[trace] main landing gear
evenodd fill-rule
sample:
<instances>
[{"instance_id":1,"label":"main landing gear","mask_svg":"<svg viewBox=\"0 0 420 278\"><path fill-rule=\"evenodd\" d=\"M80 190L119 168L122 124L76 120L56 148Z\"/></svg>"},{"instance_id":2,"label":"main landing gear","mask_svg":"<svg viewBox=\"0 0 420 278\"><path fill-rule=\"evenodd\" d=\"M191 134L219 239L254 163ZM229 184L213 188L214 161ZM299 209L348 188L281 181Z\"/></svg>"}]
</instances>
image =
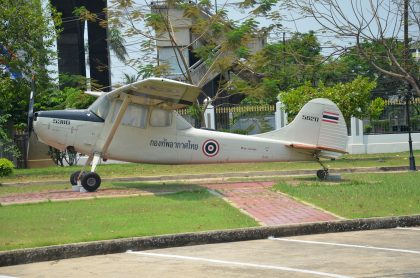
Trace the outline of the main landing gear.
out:
<instances>
[{"instance_id":1,"label":"main landing gear","mask_svg":"<svg viewBox=\"0 0 420 278\"><path fill-rule=\"evenodd\" d=\"M318 156L315 156L315 157L317 161L323 168L323 169L318 170L316 173L317 177L321 180L326 180L328 178L329 174L328 169L320 160Z\"/></svg>"},{"instance_id":2,"label":"main landing gear","mask_svg":"<svg viewBox=\"0 0 420 278\"><path fill-rule=\"evenodd\" d=\"M95 154L92 158L92 156L89 157L84 166L82 171L77 171L71 174L70 179L70 183L73 185L79 185L83 186L84 189L89 192L93 192L97 190L100 186L101 182L101 178L98 174L94 172L97 165L100 159L100 155L99 154ZM85 172L85 168L92 162L91 172Z\"/></svg>"}]
</instances>

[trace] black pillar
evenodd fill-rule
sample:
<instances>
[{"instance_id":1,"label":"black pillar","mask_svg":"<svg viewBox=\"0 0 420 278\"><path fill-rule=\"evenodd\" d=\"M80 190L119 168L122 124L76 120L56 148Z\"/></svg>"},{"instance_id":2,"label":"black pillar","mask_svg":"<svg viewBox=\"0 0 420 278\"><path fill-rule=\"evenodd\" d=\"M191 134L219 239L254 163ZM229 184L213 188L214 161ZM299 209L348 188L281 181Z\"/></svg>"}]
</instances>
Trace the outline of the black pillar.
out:
<instances>
[{"instance_id":1,"label":"black pillar","mask_svg":"<svg viewBox=\"0 0 420 278\"><path fill-rule=\"evenodd\" d=\"M80 6L80 2L77 0L70 0L66 1L58 0L52 0L51 2L55 7L62 15L63 22L61 27L62 31L57 41L58 55L58 68L60 74L77 75L86 76L86 71L83 34L84 34L84 24L74 16L73 11L75 7ZM60 79L60 86L72 86L75 84L65 84L64 80Z\"/></svg>"},{"instance_id":2,"label":"black pillar","mask_svg":"<svg viewBox=\"0 0 420 278\"><path fill-rule=\"evenodd\" d=\"M106 15L103 10L108 6L106 0L84 0L85 7L91 12L96 14L100 19L95 22L88 22L88 34L89 54L90 74L91 78L101 86L102 86L101 91L110 91L110 79L109 60L109 56L107 36L107 28L100 26L99 22L102 20L106 20Z\"/></svg>"},{"instance_id":3,"label":"black pillar","mask_svg":"<svg viewBox=\"0 0 420 278\"><path fill-rule=\"evenodd\" d=\"M56 8L58 12L62 13L63 23L61 27L62 31L57 41L58 51L58 66L60 74L65 74L86 76L86 68L84 42L84 22L79 20L73 13L75 7L85 6L90 12L95 13L102 19L107 19L103 12L107 5L106 0L51 0L52 5ZM100 26L98 20L95 22L88 22L88 29L89 56L90 72L90 77L105 91L109 91L110 81L109 60L107 40L107 29ZM60 80L60 86L72 86L75 84L64 83L64 80Z\"/></svg>"}]
</instances>

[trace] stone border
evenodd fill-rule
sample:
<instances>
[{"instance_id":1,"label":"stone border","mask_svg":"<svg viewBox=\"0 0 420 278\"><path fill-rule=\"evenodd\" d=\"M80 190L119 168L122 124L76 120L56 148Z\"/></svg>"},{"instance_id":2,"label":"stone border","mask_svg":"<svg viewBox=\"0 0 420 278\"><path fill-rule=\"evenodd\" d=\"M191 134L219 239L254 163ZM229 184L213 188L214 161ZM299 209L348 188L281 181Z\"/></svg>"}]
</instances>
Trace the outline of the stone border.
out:
<instances>
[{"instance_id":1,"label":"stone border","mask_svg":"<svg viewBox=\"0 0 420 278\"><path fill-rule=\"evenodd\" d=\"M27 249L16 250L0 252L0 266L7 266L46 261L59 260L78 257L109 254L126 252L128 250L145 250L193 245L230 242L239 241L263 239L270 237L281 237L325 233L381 229L420 225L420 215L412 215L410 216L386 217L346 220L277 226L235 229L227 230L192 233L188 233L147 237L142 237L97 241L93 242L69 244Z\"/></svg>"},{"instance_id":2,"label":"stone border","mask_svg":"<svg viewBox=\"0 0 420 278\"><path fill-rule=\"evenodd\" d=\"M167 181L198 180L202 180L204 179L209 180L213 179L234 178L263 177L269 177L299 175L308 175L312 174L315 175L317 169L303 169L301 170L281 170L261 171L239 172L217 173L190 174L176 175L150 176L125 177L105 178L102 179L103 182L113 182L136 181L140 182ZM402 171L408 171L410 166L384 166L382 167L368 167L346 168L333 168L329 169L329 172L334 174L345 173L358 173L379 172ZM68 184L69 180L46 180L44 181L18 182L8 182L0 183L5 186L41 185L47 185Z\"/></svg>"}]
</instances>

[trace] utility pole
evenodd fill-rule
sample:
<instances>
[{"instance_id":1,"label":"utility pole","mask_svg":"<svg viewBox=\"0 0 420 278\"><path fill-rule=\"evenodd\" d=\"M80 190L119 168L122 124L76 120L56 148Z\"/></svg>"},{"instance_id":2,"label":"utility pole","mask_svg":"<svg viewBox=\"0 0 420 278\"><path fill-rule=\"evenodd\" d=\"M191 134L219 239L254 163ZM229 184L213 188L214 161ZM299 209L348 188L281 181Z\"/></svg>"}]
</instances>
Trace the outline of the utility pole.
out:
<instances>
[{"instance_id":1,"label":"utility pole","mask_svg":"<svg viewBox=\"0 0 420 278\"><path fill-rule=\"evenodd\" d=\"M405 93L406 114L407 116L407 124L409 139L408 137L409 149L409 170L416 171L415 159L413 153L412 140L411 133L410 110L410 101L412 97L411 87L410 84L407 84L407 88L404 93ZM403 14L404 24L404 63L407 69L408 68L409 52L409 48L408 25L408 8L409 0L404 0L404 10Z\"/></svg>"}]
</instances>

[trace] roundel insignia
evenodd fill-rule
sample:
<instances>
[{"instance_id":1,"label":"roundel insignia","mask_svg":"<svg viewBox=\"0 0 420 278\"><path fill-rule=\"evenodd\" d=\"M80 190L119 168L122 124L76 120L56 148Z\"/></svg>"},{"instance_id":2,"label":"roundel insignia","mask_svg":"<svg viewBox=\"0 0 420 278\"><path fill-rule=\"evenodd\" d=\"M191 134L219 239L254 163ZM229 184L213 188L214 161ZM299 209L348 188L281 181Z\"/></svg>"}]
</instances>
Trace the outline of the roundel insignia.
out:
<instances>
[{"instance_id":1,"label":"roundel insignia","mask_svg":"<svg viewBox=\"0 0 420 278\"><path fill-rule=\"evenodd\" d=\"M209 157L212 157L217 155L219 151L219 146L218 142L212 139L209 139L203 143L202 150L205 155Z\"/></svg>"}]
</instances>

